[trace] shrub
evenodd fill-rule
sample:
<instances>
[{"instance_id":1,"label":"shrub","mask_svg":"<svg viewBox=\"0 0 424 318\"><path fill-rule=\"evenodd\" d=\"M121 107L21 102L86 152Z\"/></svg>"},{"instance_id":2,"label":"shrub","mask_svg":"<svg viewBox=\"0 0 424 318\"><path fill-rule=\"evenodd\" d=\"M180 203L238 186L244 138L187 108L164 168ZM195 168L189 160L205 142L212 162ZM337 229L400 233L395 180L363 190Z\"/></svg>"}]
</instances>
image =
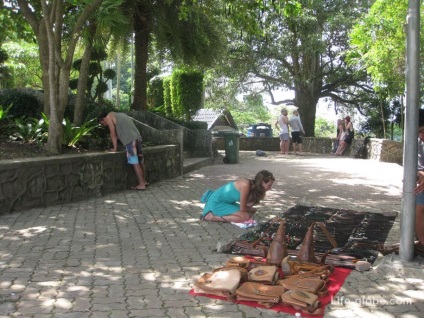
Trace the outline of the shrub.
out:
<instances>
[{"instance_id":1,"label":"shrub","mask_svg":"<svg viewBox=\"0 0 424 318\"><path fill-rule=\"evenodd\" d=\"M47 136L46 126L44 119L40 119L32 118L24 120L24 119L17 118L14 122L15 123L14 128L17 131L11 136L17 139L21 140L25 143L40 143L46 140Z\"/></svg>"},{"instance_id":2,"label":"shrub","mask_svg":"<svg viewBox=\"0 0 424 318\"><path fill-rule=\"evenodd\" d=\"M8 89L9 90L4 90L0 96L0 104L5 108L11 107L9 111L9 115L14 118L35 117L39 117L43 110L43 106L38 100L35 95L24 91Z\"/></svg>"}]
</instances>

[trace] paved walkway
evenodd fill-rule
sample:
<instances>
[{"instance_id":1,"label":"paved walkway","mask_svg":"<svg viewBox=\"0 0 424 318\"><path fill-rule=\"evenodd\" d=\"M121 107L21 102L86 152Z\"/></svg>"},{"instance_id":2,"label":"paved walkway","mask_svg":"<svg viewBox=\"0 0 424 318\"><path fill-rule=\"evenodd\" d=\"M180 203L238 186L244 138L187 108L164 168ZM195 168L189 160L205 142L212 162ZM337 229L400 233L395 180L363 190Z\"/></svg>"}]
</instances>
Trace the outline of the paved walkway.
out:
<instances>
[{"instance_id":1,"label":"paved walkway","mask_svg":"<svg viewBox=\"0 0 424 318\"><path fill-rule=\"evenodd\" d=\"M145 191L125 191L85 201L0 216L0 317L68 318L127 317L290 317L288 315L264 309L258 309L203 297L193 297L188 294L193 282L203 273L222 265L229 256L215 252L217 243L235 238L245 231L230 224L202 222L198 220L202 206L198 200L206 188L214 188L239 176L252 177L258 170L267 169L274 173L276 180L273 188L259 207L259 221L269 219L298 203L352 209L379 213L400 211L402 166L372 161L310 154L303 156L281 156L276 152L264 157L256 157L252 152L241 152L239 164L227 165L218 160L214 164L176 179L153 184ZM352 272L331 305L327 306L324 317L424 317L424 267L422 261L404 264L386 257L378 261L369 272ZM396 222L386 243L399 242L399 226Z\"/></svg>"}]
</instances>

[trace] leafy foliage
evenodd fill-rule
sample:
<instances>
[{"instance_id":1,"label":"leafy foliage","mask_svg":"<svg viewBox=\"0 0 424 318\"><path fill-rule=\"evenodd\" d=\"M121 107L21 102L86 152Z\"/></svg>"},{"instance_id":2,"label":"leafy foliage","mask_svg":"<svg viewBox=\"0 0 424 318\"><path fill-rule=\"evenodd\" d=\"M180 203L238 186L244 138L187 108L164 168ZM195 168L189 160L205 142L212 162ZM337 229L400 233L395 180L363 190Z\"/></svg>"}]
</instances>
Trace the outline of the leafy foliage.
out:
<instances>
[{"instance_id":1,"label":"leafy foliage","mask_svg":"<svg viewBox=\"0 0 424 318\"><path fill-rule=\"evenodd\" d=\"M8 105L10 106L4 109L2 105L0 105L0 121L5 121L9 116L9 111L12 106L13 105Z\"/></svg>"},{"instance_id":2,"label":"leafy foliage","mask_svg":"<svg viewBox=\"0 0 424 318\"><path fill-rule=\"evenodd\" d=\"M6 107L11 106L9 111L9 115L16 118L31 117L38 117L42 110L42 105L34 95L25 91L6 89L8 90L4 90L0 96L0 104Z\"/></svg>"},{"instance_id":3,"label":"leafy foliage","mask_svg":"<svg viewBox=\"0 0 424 318\"><path fill-rule=\"evenodd\" d=\"M188 71L179 69L173 70L171 81L171 102L172 112L175 117L183 117L188 121L200 108L202 104L203 90L203 74L196 71Z\"/></svg>"},{"instance_id":4,"label":"leafy foliage","mask_svg":"<svg viewBox=\"0 0 424 318\"><path fill-rule=\"evenodd\" d=\"M164 106L164 79L160 77L155 77L149 81L148 86L147 98L148 108L152 109Z\"/></svg>"},{"instance_id":5,"label":"leafy foliage","mask_svg":"<svg viewBox=\"0 0 424 318\"><path fill-rule=\"evenodd\" d=\"M42 83L41 79L42 75L38 52L38 48L36 44L23 41L9 41L4 43L3 44L3 48L8 52L9 58L5 64L8 68L13 79L11 87L24 87L38 89L42 89Z\"/></svg>"},{"instance_id":6,"label":"leafy foliage","mask_svg":"<svg viewBox=\"0 0 424 318\"><path fill-rule=\"evenodd\" d=\"M89 136L92 130L100 126L95 119L87 121L82 125L78 127L73 124L68 118L65 118L62 123L63 127L63 144L71 147L75 147L78 142L85 136Z\"/></svg>"},{"instance_id":7,"label":"leafy foliage","mask_svg":"<svg viewBox=\"0 0 424 318\"><path fill-rule=\"evenodd\" d=\"M172 115L172 108L171 89L171 77L165 77L163 81L163 85L164 103L164 113L169 116Z\"/></svg>"},{"instance_id":8,"label":"leafy foliage","mask_svg":"<svg viewBox=\"0 0 424 318\"><path fill-rule=\"evenodd\" d=\"M325 118L317 117L315 124L315 137L327 137L332 138L336 137L336 132L337 128L335 124L334 123L329 121Z\"/></svg>"},{"instance_id":9,"label":"leafy foliage","mask_svg":"<svg viewBox=\"0 0 424 318\"><path fill-rule=\"evenodd\" d=\"M103 70L102 63L108 58L106 51L102 49L95 48L91 53L91 61L89 67L89 77L87 81L87 85L85 95L94 101L103 101L102 95L108 90L108 86L107 81L116 78L116 72L112 69L107 69ZM70 89L74 90L77 89L79 76L71 79L69 85ZM82 61L81 59L78 59L73 62L72 66L75 71L79 72L81 67Z\"/></svg>"},{"instance_id":10,"label":"leafy foliage","mask_svg":"<svg viewBox=\"0 0 424 318\"><path fill-rule=\"evenodd\" d=\"M17 130L11 137L21 140L25 143L40 143L46 140L47 136L47 132L45 124L44 119L39 120L35 118L26 119L16 118L14 121L14 130Z\"/></svg>"},{"instance_id":11,"label":"leafy foliage","mask_svg":"<svg viewBox=\"0 0 424 318\"><path fill-rule=\"evenodd\" d=\"M377 0L372 6L370 10L354 27L350 35L350 39L351 48L347 57L350 64L358 66L368 72L371 76L377 91L384 90L387 92L389 97L397 96L403 94L405 85L405 61L406 47L405 24L408 7L407 1L401 0L394 0L389 2L382 0ZM421 35L421 45L424 47L423 41L424 35Z\"/></svg>"}]
</instances>

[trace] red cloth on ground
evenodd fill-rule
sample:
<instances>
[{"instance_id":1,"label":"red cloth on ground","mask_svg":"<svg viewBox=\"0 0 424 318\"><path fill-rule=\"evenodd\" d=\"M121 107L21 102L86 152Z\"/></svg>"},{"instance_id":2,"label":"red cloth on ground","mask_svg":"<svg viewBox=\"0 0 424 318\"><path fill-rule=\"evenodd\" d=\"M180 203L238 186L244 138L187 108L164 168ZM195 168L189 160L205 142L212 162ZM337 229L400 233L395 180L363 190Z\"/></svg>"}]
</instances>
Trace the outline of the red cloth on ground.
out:
<instances>
[{"instance_id":1,"label":"red cloth on ground","mask_svg":"<svg viewBox=\"0 0 424 318\"><path fill-rule=\"evenodd\" d=\"M330 275L329 279L330 279L327 285L328 291L328 296L320 297L321 307L324 311L325 308L331 301L337 293L343 284L345 280L352 270L350 269L339 267L335 267L334 272ZM295 313L299 311L288 305L281 304L277 304L277 305L269 309L274 311L283 312L295 315ZM199 294L195 293L192 288L190 295L207 297L215 299L228 300L224 297L221 297L213 295L203 294ZM237 301L236 299L235 303L247 305L248 306L266 308L262 306L255 302L245 301ZM308 315L302 312L302 317L323 317L323 315Z\"/></svg>"}]
</instances>

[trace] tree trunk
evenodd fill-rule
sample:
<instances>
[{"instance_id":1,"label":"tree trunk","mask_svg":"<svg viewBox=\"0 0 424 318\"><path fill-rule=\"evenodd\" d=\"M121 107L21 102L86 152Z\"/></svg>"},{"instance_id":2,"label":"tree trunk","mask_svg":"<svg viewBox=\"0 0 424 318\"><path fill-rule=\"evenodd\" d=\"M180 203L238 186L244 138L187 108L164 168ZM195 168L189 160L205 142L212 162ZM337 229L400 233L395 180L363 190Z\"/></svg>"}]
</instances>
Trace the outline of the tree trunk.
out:
<instances>
[{"instance_id":1,"label":"tree trunk","mask_svg":"<svg viewBox=\"0 0 424 318\"><path fill-rule=\"evenodd\" d=\"M116 108L120 109L120 102L121 104L120 95L120 87L121 69L121 56L119 52L117 54L117 75L116 82L117 80L116 89Z\"/></svg>"},{"instance_id":2,"label":"tree trunk","mask_svg":"<svg viewBox=\"0 0 424 318\"><path fill-rule=\"evenodd\" d=\"M295 103L299 108L299 113L303 127L304 127L306 137L314 137L315 135L314 131L315 125L316 111L318 99L316 96L309 94L310 90L300 87L295 90Z\"/></svg>"},{"instance_id":3,"label":"tree trunk","mask_svg":"<svg viewBox=\"0 0 424 318\"><path fill-rule=\"evenodd\" d=\"M305 136L310 137L315 137L314 127L315 128L316 109L322 87L320 76L317 76L320 72L319 54L316 52L303 52L303 54L293 55L294 65L297 75L295 78L295 103L299 108L299 112L305 132Z\"/></svg>"},{"instance_id":4,"label":"tree trunk","mask_svg":"<svg viewBox=\"0 0 424 318\"><path fill-rule=\"evenodd\" d=\"M40 63L42 71L43 97L43 101L44 103L43 108L44 114L48 117L50 117L50 105L49 92L50 90L48 73L49 67L49 58L48 43L45 28L45 24L41 22L40 28L44 29L39 31L37 39L39 44L38 49L39 47L39 53Z\"/></svg>"},{"instance_id":5,"label":"tree trunk","mask_svg":"<svg viewBox=\"0 0 424 318\"><path fill-rule=\"evenodd\" d=\"M384 109L383 105L384 101L383 101L380 96L379 100L380 108L380 113L382 122L383 134L383 138L386 139L387 137L386 127L385 118Z\"/></svg>"},{"instance_id":6,"label":"tree trunk","mask_svg":"<svg viewBox=\"0 0 424 318\"><path fill-rule=\"evenodd\" d=\"M91 55L92 46L91 41L85 45L86 47L82 59L81 66L79 71L79 75L75 105L73 122L76 126L80 126L83 122L84 102L86 94L87 84L89 74L89 70Z\"/></svg>"},{"instance_id":7,"label":"tree trunk","mask_svg":"<svg viewBox=\"0 0 424 318\"><path fill-rule=\"evenodd\" d=\"M134 100L131 106L131 110L147 110L147 70L148 52L151 27L150 23L151 21L149 14L141 5L135 10L134 19L134 31L135 35L134 39L135 55L135 65L134 88Z\"/></svg>"}]
</instances>

